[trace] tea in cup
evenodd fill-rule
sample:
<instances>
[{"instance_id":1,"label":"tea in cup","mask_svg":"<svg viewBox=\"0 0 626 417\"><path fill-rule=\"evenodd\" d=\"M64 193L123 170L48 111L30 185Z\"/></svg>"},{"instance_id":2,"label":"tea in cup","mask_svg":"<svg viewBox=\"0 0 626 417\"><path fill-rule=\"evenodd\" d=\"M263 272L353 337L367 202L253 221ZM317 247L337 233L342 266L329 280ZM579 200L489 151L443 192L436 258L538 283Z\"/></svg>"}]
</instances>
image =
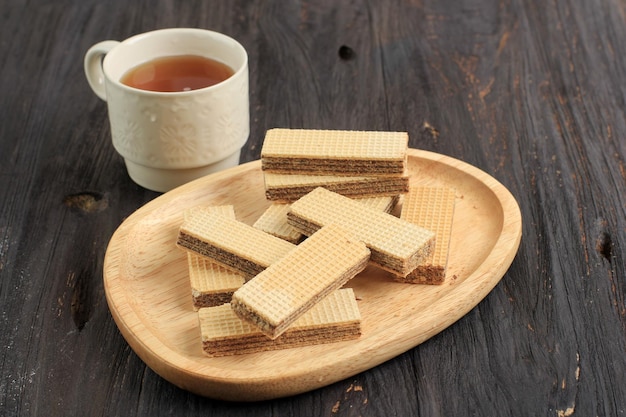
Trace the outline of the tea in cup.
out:
<instances>
[{"instance_id":1,"label":"tea in cup","mask_svg":"<svg viewBox=\"0 0 626 417\"><path fill-rule=\"evenodd\" d=\"M249 135L248 57L242 45L228 36L208 30L187 28L173 28L153 31L134 36L124 41L105 41L95 44L86 53L84 63L86 78L96 95L107 102L113 146L124 159L129 176L138 184L151 190L163 192L203 176L238 164L241 150Z\"/></svg>"}]
</instances>

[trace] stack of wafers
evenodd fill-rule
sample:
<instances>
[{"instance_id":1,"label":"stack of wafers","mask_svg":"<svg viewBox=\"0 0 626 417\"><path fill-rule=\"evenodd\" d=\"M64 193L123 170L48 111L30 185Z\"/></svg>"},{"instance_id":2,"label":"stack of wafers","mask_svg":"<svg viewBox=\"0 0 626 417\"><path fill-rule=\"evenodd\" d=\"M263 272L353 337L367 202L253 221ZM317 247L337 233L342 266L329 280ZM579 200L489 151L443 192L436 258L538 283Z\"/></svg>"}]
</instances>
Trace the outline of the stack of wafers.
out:
<instances>
[{"instance_id":1,"label":"stack of wafers","mask_svg":"<svg viewBox=\"0 0 626 417\"><path fill-rule=\"evenodd\" d=\"M310 345L316 343L328 343L356 339L360 333L361 317L352 288L345 288L333 292L296 320L280 337L273 339L269 338L254 325L240 318L229 304L211 308L204 308L199 311L199 318L201 329L203 349L208 356L221 356L250 353Z\"/></svg>"},{"instance_id":2,"label":"stack of wafers","mask_svg":"<svg viewBox=\"0 0 626 417\"><path fill-rule=\"evenodd\" d=\"M196 207L186 211L176 244L187 252L193 307L198 313L204 352L210 356L234 355L354 339L360 337L361 317L353 290L342 287L370 263L390 273L390 279L406 283L441 284L445 281L455 196L453 189L409 186L406 169L407 134L395 132L362 132L274 129L268 131L262 152L262 164L269 207L251 226L237 220L232 206ZM400 194L404 194L400 216L391 214Z\"/></svg>"},{"instance_id":3,"label":"stack of wafers","mask_svg":"<svg viewBox=\"0 0 626 417\"><path fill-rule=\"evenodd\" d=\"M365 245L336 225L325 228L297 246L234 219L230 207L196 207L185 213L185 219L179 230L177 245L186 251L189 261L192 292L200 292L213 296L211 303L200 304L194 294L194 308L198 309L204 352L211 356L223 356L314 344L336 342L356 338L360 335L360 315L352 289L339 288L362 270L369 260L370 252ZM228 298L227 304L216 305L216 294ZM239 278L224 285L224 276ZM251 278L250 270L261 270ZM209 277L198 284L198 276Z\"/></svg>"},{"instance_id":4,"label":"stack of wafers","mask_svg":"<svg viewBox=\"0 0 626 417\"><path fill-rule=\"evenodd\" d=\"M261 153L261 160L265 186L266 197L273 201L293 202L319 186L349 197L397 196L408 191L409 179L406 169L406 152L408 144L408 134L403 132L322 130L276 128L267 131Z\"/></svg>"}]
</instances>

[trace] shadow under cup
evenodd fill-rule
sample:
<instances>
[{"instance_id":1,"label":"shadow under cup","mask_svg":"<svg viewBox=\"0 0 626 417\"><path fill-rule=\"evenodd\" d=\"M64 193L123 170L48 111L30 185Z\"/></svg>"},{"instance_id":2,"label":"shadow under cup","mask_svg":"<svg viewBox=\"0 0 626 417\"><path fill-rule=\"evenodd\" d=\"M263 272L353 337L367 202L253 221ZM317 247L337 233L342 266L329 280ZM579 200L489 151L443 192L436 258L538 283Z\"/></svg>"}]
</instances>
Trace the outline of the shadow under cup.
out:
<instances>
[{"instance_id":1,"label":"shadow under cup","mask_svg":"<svg viewBox=\"0 0 626 417\"><path fill-rule=\"evenodd\" d=\"M163 192L203 176L238 164L241 149L249 137L248 57L245 49L234 39L219 33L198 29L165 29L135 36L113 46L106 54L102 63L105 92L114 147L124 158L129 175L136 183L148 189ZM177 55L197 55L220 61L233 69L234 74L223 82L201 89L178 92L155 92L133 88L119 82L125 73L141 64L159 58Z\"/></svg>"}]
</instances>

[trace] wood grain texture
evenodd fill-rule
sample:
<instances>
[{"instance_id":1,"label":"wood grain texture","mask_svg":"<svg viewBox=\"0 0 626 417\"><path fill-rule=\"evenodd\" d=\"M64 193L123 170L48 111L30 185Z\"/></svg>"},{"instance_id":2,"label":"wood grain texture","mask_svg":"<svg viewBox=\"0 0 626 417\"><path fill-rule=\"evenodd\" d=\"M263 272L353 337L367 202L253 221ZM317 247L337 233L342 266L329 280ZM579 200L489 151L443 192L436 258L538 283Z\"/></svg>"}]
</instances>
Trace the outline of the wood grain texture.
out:
<instances>
[{"instance_id":1,"label":"wood grain texture","mask_svg":"<svg viewBox=\"0 0 626 417\"><path fill-rule=\"evenodd\" d=\"M0 315L0 415L182 416L351 415L495 415L621 415L626 409L626 300L626 118L625 82L626 7L623 1L456 0L324 1L135 1L7 0L0 14ZM152 372L132 351L116 327L105 301L102 272L105 247L116 228L135 210L159 195L133 185L112 147L105 105L89 89L82 73L82 57L89 46L104 39L121 39L146 30L176 26L201 27L221 31L241 41L250 54L251 136L241 161L257 160L265 129L279 127L407 130L413 147L449 155L481 168L504 184L520 203L524 223L521 249L505 277L475 309L448 329L411 350L372 369L306 394L253 404L214 401L183 391Z\"/></svg>"}]
</instances>

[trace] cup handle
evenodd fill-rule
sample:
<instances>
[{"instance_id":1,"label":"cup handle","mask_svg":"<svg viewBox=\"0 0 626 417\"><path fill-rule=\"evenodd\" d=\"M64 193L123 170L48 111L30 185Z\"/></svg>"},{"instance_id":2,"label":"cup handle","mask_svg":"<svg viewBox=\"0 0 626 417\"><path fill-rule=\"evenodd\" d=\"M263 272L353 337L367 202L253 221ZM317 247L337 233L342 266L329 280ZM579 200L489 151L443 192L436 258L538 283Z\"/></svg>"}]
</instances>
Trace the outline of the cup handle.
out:
<instances>
[{"instance_id":1,"label":"cup handle","mask_svg":"<svg viewBox=\"0 0 626 417\"><path fill-rule=\"evenodd\" d=\"M84 69L87 80L90 86L96 95L106 102L105 78L102 66L102 58L112 49L121 42L109 40L100 42L92 46L87 52L84 59Z\"/></svg>"}]
</instances>

